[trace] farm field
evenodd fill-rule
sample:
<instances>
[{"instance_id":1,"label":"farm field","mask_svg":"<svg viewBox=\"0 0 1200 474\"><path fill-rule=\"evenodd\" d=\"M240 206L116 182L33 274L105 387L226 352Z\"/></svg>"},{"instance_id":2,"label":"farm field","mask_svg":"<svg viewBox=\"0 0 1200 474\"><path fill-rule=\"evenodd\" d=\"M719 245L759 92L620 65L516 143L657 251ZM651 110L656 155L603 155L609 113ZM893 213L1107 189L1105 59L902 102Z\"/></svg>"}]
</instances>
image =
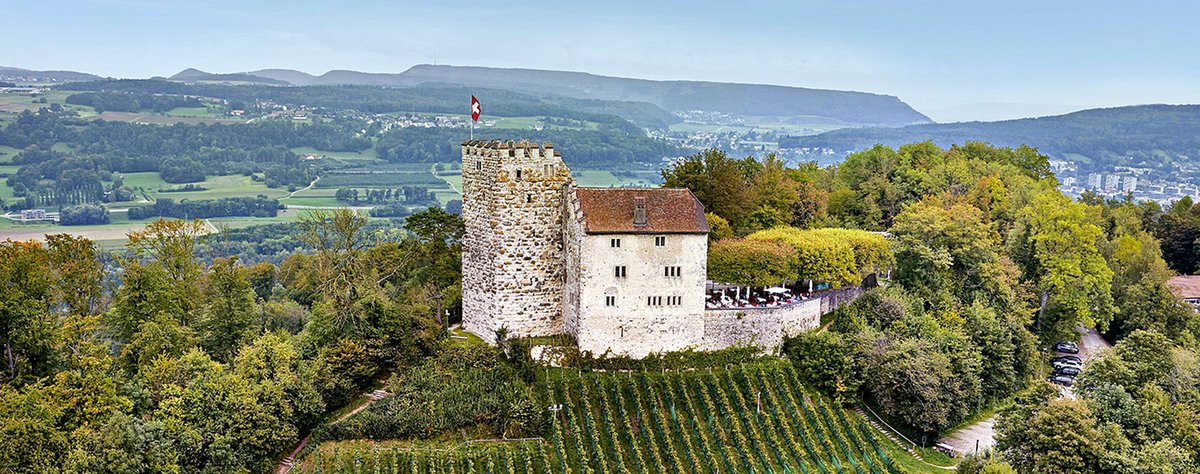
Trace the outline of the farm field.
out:
<instances>
[{"instance_id":1,"label":"farm field","mask_svg":"<svg viewBox=\"0 0 1200 474\"><path fill-rule=\"evenodd\" d=\"M46 234L57 234L64 233L84 237L98 242L105 241L124 241L128 232L143 228L148 221L133 221L128 219L124 213L111 213L109 224L70 226L64 226L52 224L21 224L5 219L0 219L0 240L6 240L10 239L15 241L42 240Z\"/></svg>"},{"instance_id":2,"label":"farm field","mask_svg":"<svg viewBox=\"0 0 1200 474\"><path fill-rule=\"evenodd\" d=\"M460 193L462 188L462 176L460 172L455 174L443 174L437 175L440 179L444 180L451 188L455 190L456 193Z\"/></svg>"},{"instance_id":3,"label":"farm field","mask_svg":"<svg viewBox=\"0 0 1200 474\"><path fill-rule=\"evenodd\" d=\"M178 201L186 198L190 200L213 199L242 196L253 197L262 194L272 198L281 198L289 194L286 188L269 188L264 183L253 181L249 176L237 175L209 176L205 181L193 184L203 187L204 191L174 192L159 192L160 189L180 188L185 184L175 184L164 182L158 172L141 172L139 173L124 173L114 174L122 177L126 186L133 189L141 188L153 198L170 198Z\"/></svg>"},{"instance_id":4,"label":"farm field","mask_svg":"<svg viewBox=\"0 0 1200 474\"><path fill-rule=\"evenodd\" d=\"M15 148L4 145L0 145L0 163L11 163L12 157L21 151Z\"/></svg>"},{"instance_id":5,"label":"farm field","mask_svg":"<svg viewBox=\"0 0 1200 474\"><path fill-rule=\"evenodd\" d=\"M653 187L658 185L645 179L623 178L615 176L611 171L597 170L571 170L576 182L579 186L592 187Z\"/></svg>"},{"instance_id":6,"label":"farm field","mask_svg":"<svg viewBox=\"0 0 1200 474\"><path fill-rule=\"evenodd\" d=\"M462 196L457 190L453 191L447 190L445 191L437 191L433 192L434 196L443 206L447 204L450 200L461 200Z\"/></svg>"},{"instance_id":7,"label":"farm field","mask_svg":"<svg viewBox=\"0 0 1200 474\"><path fill-rule=\"evenodd\" d=\"M19 224L6 219L0 219L0 240L10 239L15 241L40 240L47 234L64 233L84 237L109 246L117 246L126 239L127 233L141 229L154 219L131 220L122 212L112 212L110 224L73 226L63 226L51 224ZM267 224L295 222L301 216L310 211L302 209L287 209L279 211L277 217L220 217L204 219L212 231L227 227L233 229Z\"/></svg>"},{"instance_id":8,"label":"farm field","mask_svg":"<svg viewBox=\"0 0 1200 474\"><path fill-rule=\"evenodd\" d=\"M106 111L91 118L100 120L169 125L178 123L191 124L244 123L246 119L226 117L202 116L180 116L168 114L151 113Z\"/></svg>"},{"instance_id":9,"label":"farm field","mask_svg":"<svg viewBox=\"0 0 1200 474\"><path fill-rule=\"evenodd\" d=\"M56 103L69 110L76 110L82 116L94 115L94 111L91 107L65 104L66 97L75 93L68 91L57 91L54 90L34 95L26 94L0 93L0 112L17 113L27 110L36 110ZM38 102L45 98L45 103Z\"/></svg>"},{"instance_id":10,"label":"farm field","mask_svg":"<svg viewBox=\"0 0 1200 474\"><path fill-rule=\"evenodd\" d=\"M377 188L418 185L431 188L447 187L447 183L427 171L423 172L417 172L371 171L373 172L333 173L326 173L316 184L316 188L337 188L344 187Z\"/></svg>"},{"instance_id":11,"label":"farm field","mask_svg":"<svg viewBox=\"0 0 1200 474\"><path fill-rule=\"evenodd\" d=\"M800 385L791 365L784 363L759 363L723 370L658 373L582 374L569 370L551 369L540 382L545 406L562 407L551 416L542 439L497 443L469 443L444 446L424 446L405 441L324 443L301 461L298 472L368 472L467 473L479 472L554 473L682 472L687 473L843 473L876 474L910 472L917 461L903 453L855 413L809 395Z\"/></svg>"}]
</instances>

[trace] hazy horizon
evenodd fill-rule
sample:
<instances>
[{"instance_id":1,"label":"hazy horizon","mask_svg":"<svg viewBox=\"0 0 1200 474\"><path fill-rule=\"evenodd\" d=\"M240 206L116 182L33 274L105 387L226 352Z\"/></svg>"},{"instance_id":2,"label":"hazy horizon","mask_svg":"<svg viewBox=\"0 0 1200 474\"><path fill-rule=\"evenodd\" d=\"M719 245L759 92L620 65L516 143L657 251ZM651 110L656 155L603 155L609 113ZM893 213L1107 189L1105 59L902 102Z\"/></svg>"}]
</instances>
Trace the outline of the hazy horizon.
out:
<instances>
[{"instance_id":1,"label":"hazy horizon","mask_svg":"<svg viewBox=\"0 0 1200 474\"><path fill-rule=\"evenodd\" d=\"M562 70L631 78L755 83L868 92L896 96L937 121L988 120L1063 113L1079 109L1153 103L1200 103L1200 63L1189 47L1200 42L1200 33L1189 24L1200 7L1173 1L1150 6L1099 2L1015 3L966 5L921 1L902 5L876 1L842 5L757 2L700 6L681 2L613 2L602 5L577 5L538 1L515 6L484 2L434 5L362 1L352 6L305 2L231 2L224 0L158 3L141 0L100 0L22 5L22 21L9 23L9 34L21 47L7 50L0 65L41 70L73 70L114 77L168 76L188 67L214 72L238 72L272 68L294 69L316 75L332 69L397 73L421 63Z\"/></svg>"}]
</instances>

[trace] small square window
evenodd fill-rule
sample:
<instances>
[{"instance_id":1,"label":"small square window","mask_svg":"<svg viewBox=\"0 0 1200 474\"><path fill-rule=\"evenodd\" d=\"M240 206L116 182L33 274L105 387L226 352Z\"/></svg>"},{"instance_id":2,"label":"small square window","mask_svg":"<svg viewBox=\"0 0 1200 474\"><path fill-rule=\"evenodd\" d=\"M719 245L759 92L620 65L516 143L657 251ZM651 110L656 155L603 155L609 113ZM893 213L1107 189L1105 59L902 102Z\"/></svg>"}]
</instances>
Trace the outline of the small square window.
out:
<instances>
[{"instance_id":1,"label":"small square window","mask_svg":"<svg viewBox=\"0 0 1200 474\"><path fill-rule=\"evenodd\" d=\"M627 272L626 271L627 266L616 266L615 269L615 276L619 278L623 278L626 277Z\"/></svg>"},{"instance_id":2,"label":"small square window","mask_svg":"<svg viewBox=\"0 0 1200 474\"><path fill-rule=\"evenodd\" d=\"M532 203L533 199L533 194L527 194L526 197L526 203Z\"/></svg>"},{"instance_id":3,"label":"small square window","mask_svg":"<svg viewBox=\"0 0 1200 474\"><path fill-rule=\"evenodd\" d=\"M665 236L656 236L655 239L655 246L662 247L666 245L666 240Z\"/></svg>"},{"instance_id":4,"label":"small square window","mask_svg":"<svg viewBox=\"0 0 1200 474\"><path fill-rule=\"evenodd\" d=\"M605 306L612 307L616 306L616 296L614 295L606 295L605 298Z\"/></svg>"},{"instance_id":5,"label":"small square window","mask_svg":"<svg viewBox=\"0 0 1200 474\"><path fill-rule=\"evenodd\" d=\"M610 246L613 248L620 248L621 246L621 239L617 238L612 238L614 239L610 239Z\"/></svg>"}]
</instances>

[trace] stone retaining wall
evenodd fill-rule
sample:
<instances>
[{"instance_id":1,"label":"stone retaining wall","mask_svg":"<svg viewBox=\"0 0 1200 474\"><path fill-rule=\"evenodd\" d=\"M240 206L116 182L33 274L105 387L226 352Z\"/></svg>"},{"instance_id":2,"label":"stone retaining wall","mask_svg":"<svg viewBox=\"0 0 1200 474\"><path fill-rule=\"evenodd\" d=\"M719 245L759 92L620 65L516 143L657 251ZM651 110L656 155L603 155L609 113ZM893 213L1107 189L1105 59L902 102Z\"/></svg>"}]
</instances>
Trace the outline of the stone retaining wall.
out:
<instances>
[{"instance_id":1,"label":"stone retaining wall","mask_svg":"<svg viewBox=\"0 0 1200 474\"><path fill-rule=\"evenodd\" d=\"M856 286L822 293L815 298L781 307L706 310L704 314L704 335L701 350L716 350L738 345L754 345L769 350L776 350L782 345L783 339L807 331L818 329L822 315L833 311L841 305L852 301L861 294L862 289Z\"/></svg>"}]
</instances>

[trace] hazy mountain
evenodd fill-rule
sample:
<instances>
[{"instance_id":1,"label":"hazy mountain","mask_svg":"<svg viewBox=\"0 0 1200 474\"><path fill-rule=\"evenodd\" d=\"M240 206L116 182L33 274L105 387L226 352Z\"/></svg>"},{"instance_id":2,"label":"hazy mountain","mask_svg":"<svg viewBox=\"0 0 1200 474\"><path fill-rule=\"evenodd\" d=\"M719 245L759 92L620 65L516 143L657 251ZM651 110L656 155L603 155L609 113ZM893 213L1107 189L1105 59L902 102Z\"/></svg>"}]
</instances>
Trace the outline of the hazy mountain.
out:
<instances>
[{"instance_id":1,"label":"hazy mountain","mask_svg":"<svg viewBox=\"0 0 1200 474\"><path fill-rule=\"evenodd\" d=\"M249 83L284 86L291 84L286 81L244 73L220 74L210 73L192 68L188 68L167 78L172 81L193 82L226 82Z\"/></svg>"},{"instance_id":2,"label":"hazy mountain","mask_svg":"<svg viewBox=\"0 0 1200 474\"><path fill-rule=\"evenodd\" d=\"M971 140L1012 147L1027 144L1055 157L1078 163L1081 170L1108 170L1115 166L1144 167L1164 171L1174 170L1177 165L1200 162L1200 105L1144 105L1086 110L1063 115L992 122L971 122L915 125L898 128L873 128L841 129L812 136L792 137L782 142L780 146L830 148L840 155L881 144L891 146L930 140L942 147Z\"/></svg>"},{"instance_id":3,"label":"hazy mountain","mask_svg":"<svg viewBox=\"0 0 1200 474\"><path fill-rule=\"evenodd\" d=\"M669 111L704 110L738 115L791 117L812 116L831 118L851 124L892 126L931 122L929 118L916 111L896 97L869 93L768 85L686 81L659 81L613 77L576 72L525 69L419 65L399 74L372 74L349 71L331 71L315 79L314 84L363 84L393 86L409 86L421 84L449 84L510 90L539 95L556 95L584 99L595 99L651 103Z\"/></svg>"},{"instance_id":4,"label":"hazy mountain","mask_svg":"<svg viewBox=\"0 0 1200 474\"><path fill-rule=\"evenodd\" d=\"M316 77L310 74L300 71L288 69L264 69L260 70L245 72L245 74L272 79L285 82L294 85L302 86L311 84Z\"/></svg>"},{"instance_id":5,"label":"hazy mountain","mask_svg":"<svg viewBox=\"0 0 1200 474\"><path fill-rule=\"evenodd\" d=\"M52 70L48 71L38 71L19 68L0 66L0 80L17 81L23 82L27 81L38 82L64 82L87 81L102 79L100 76L81 72Z\"/></svg>"},{"instance_id":6,"label":"hazy mountain","mask_svg":"<svg viewBox=\"0 0 1200 474\"><path fill-rule=\"evenodd\" d=\"M417 65L402 73L368 73L345 70L334 70L315 77L299 71L280 69L254 71L246 74L288 82L293 85L361 85L403 87L422 85L445 85L510 90L539 96L649 103L668 111L700 110L746 116L778 117L784 120L800 120L804 117L818 117L852 125L898 126L921 123L931 123L930 119L896 97L869 93L768 85L687 81L659 81L613 77L576 72L526 69Z\"/></svg>"},{"instance_id":7,"label":"hazy mountain","mask_svg":"<svg viewBox=\"0 0 1200 474\"><path fill-rule=\"evenodd\" d=\"M923 113L940 123L975 121L998 121L1066 114L1088 108L1083 106L1063 104L1027 103L1011 102L983 102L958 105L934 109L922 109Z\"/></svg>"}]
</instances>

